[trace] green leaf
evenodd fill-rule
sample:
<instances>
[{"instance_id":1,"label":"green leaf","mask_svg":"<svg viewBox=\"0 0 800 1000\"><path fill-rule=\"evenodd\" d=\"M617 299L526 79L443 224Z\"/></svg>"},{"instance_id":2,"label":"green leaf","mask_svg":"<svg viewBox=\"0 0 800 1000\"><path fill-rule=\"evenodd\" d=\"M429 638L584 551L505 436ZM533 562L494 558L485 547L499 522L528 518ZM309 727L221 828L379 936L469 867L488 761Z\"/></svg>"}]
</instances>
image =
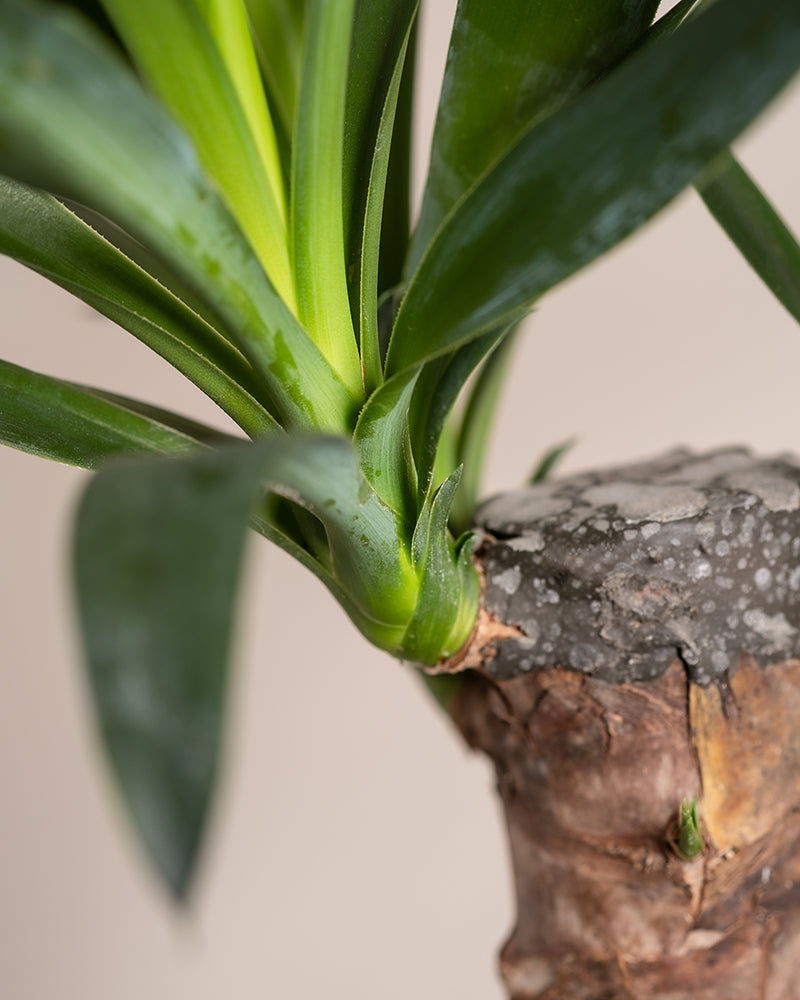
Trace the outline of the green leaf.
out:
<instances>
[{"instance_id":1,"label":"green leaf","mask_svg":"<svg viewBox=\"0 0 800 1000\"><path fill-rule=\"evenodd\" d=\"M547 450L537 464L534 470L529 477L528 483L532 485L538 484L547 480L551 475L554 470L569 451L576 445L576 438L571 438Z\"/></svg>"},{"instance_id":2,"label":"green leaf","mask_svg":"<svg viewBox=\"0 0 800 1000\"><path fill-rule=\"evenodd\" d=\"M720 155L696 183L698 191L712 214L758 275L792 316L800 323L800 246L793 234L752 179L729 151Z\"/></svg>"},{"instance_id":3,"label":"green leaf","mask_svg":"<svg viewBox=\"0 0 800 1000\"><path fill-rule=\"evenodd\" d=\"M0 176L0 251L57 283L126 329L192 380L251 436L266 433L275 428L275 421L255 398L265 390L244 358L184 304L54 198Z\"/></svg>"},{"instance_id":4,"label":"green leaf","mask_svg":"<svg viewBox=\"0 0 800 1000\"><path fill-rule=\"evenodd\" d=\"M698 0L680 0L673 7L658 19L644 35L640 41L648 44L663 35L672 34L680 25L698 4Z\"/></svg>"},{"instance_id":5,"label":"green leaf","mask_svg":"<svg viewBox=\"0 0 800 1000\"><path fill-rule=\"evenodd\" d=\"M414 98L418 38L420 29L418 17L412 29L407 46L394 121L384 197L379 262L378 287L379 297L402 284L404 266L410 239L411 216L412 146Z\"/></svg>"},{"instance_id":6,"label":"green leaf","mask_svg":"<svg viewBox=\"0 0 800 1000\"><path fill-rule=\"evenodd\" d=\"M410 438L420 487L424 493L432 481L439 482L433 471L440 465L439 458L442 436L447 427L446 422L460 392L474 370L508 332L506 327L489 332L467 344L452 354L439 357L425 365L417 381L409 413ZM449 475L457 461L455 438L451 448L447 448L443 478Z\"/></svg>"},{"instance_id":7,"label":"green leaf","mask_svg":"<svg viewBox=\"0 0 800 1000\"><path fill-rule=\"evenodd\" d=\"M247 7L261 68L269 93L271 103L276 111L283 131L287 135L291 135L295 117L302 63L305 10L305 0L247 0Z\"/></svg>"},{"instance_id":8,"label":"green leaf","mask_svg":"<svg viewBox=\"0 0 800 1000\"><path fill-rule=\"evenodd\" d=\"M516 338L516 329L506 334L483 362L468 393L463 410L457 419L458 433L456 444L455 462L464 468L460 487L455 497L450 518L451 526L457 533L471 528L480 489L487 447L493 420L504 386Z\"/></svg>"},{"instance_id":9,"label":"green leaf","mask_svg":"<svg viewBox=\"0 0 800 1000\"><path fill-rule=\"evenodd\" d=\"M343 206L344 228L347 244L347 271L351 284L351 305L359 332L360 350L367 392L379 385L382 379L382 364L378 332L379 269L386 189L398 99L404 74L405 57L420 0L359 0L356 6L346 100L343 178ZM408 224L406 220L406 240L397 250L402 256L405 252ZM400 230L394 236L403 239ZM395 210L402 212L403 203Z\"/></svg>"},{"instance_id":10,"label":"green leaf","mask_svg":"<svg viewBox=\"0 0 800 1000\"><path fill-rule=\"evenodd\" d=\"M800 7L795 0L779 0L755 8L751 0L722 0L672 34L640 49L613 72L526 133L455 208L426 251L399 311L386 362L387 375L448 351L500 323L511 320L540 295L625 238L682 190L763 108L788 81L800 64Z\"/></svg>"},{"instance_id":11,"label":"green leaf","mask_svg":"<svg viewBox=\"0 0 800 1000\"><path fill-rule=\"evenodd\" d=\"M416 595L416 577L397 545L393 518L359 478L351 443L337 438L277 435L257 443L198 455L179 461L126 462L107 466L90 484L79 510L75 547L77 591L96 707L108 753L136 825L160 873L178 897L186 896L217 769L226 682L226 660L247 521L265 485L291 495L324 521L330 538L335 574L352 600L393 617L404 627L410 616ZM385 620L375 633L389 638ZM395 628L393 642L403 633Z\"/></svg>"},{"instance_id":12,"label":"green leaf","mask_svg":"<svg viewBox=\"0 0 800 1000\"><path fill-rule=\"evenodd\" d=\"M138 831L163 880L179 899L186 896L194 867L217 769L226 687L226 661L246 523L258 489L261 467L238 460L235 454L211 456L178 465L127 464L108 469L92 481L80 506L75 537L76 586L95 705L108 756Z\"/></svg>"},{"instance_id":13,"label":"green leaf","mask_svg":"<svg viewBox=\"0 0 800 1000\"><path fill-rule=\"evenodd\" d=\"M299 318L332 366L356 397L362 393L362 371L348 298L343 227L343 190L342 167L347 76L355 0L311 0L308 17L305 57L295 138L292 171L291 232Z\"/></svg>"},{"instance_id":14,"label":"green leaf","mask_svg":"<svg viewBox=\"0 0 800 1000\"><path fill-rule=\"evenodd\" d=\"M620 58L650 24L659 0L596 0L578 5L557 0L459 0L433 138L428 176L421 211L408 264L415 267L440 224L460 198L521 133L577 93Z\"/></svg>"},{"instance_id":15,"label":"green leaf","mask_svg":"<svg viewBox=\"0 0 800 1000\"><path fill-rule=\"evenodd\" d=\"M163 411L143 410L136 401L113 397L48 376L36 373L4 361L0 361L0 442L13 448L49 459L87 469L96 469L114 456L137 454L178 454L196 450L201 440L223 439L227 437Z\"/></svg>"},{"instance_id":16,"label":"green leaf","mask_svg":"<svg viewBox=\"0 0 800 1000\"><path fill-rule=\"evenodd\" d=\"M103 0L103 5L140 72L191 137L206 171L216 180L242 230L249 239L278 293L292 309L295 300L287 244L283 185L275 137L260 82L241 0L142 0Z\"/></svg>"},{"instance_id":17,"label":"green leaf","mask_svg":"<svg viewBox=\"0 0 800 1000\"><path fill-rule=\"evenodd\" d=\"M457 469L426 501L414 534L412 552L420 583L419 596L413 616L407 628L403 641L404 655L418 662L431 664L456 654L467 640L474 624L480 595L480 581L470 559L475 540L474 535L464 535L455 546L446 531L451 505L461 477L461 470Z\"/></svg>"},{"instance_id":18,"label":"green leaf","mask_svg":"<svg viewBox=\"0 0 800 1000\"><path fill-rule=\"evenodd\" d=\"M405 523L413 525L416 519L416 477L408 433L408 414L418 372L407 372L385 383L373 393L360 415L354 437L358 450L360 467L377 494Z\"/></svg>"},{"instance_id":19,"label":"green leaf","mask_svg":"<svg viewBox=\"0 0 800 1000\"><path fill-rule=\"evenodd\" d=\"M264 381L283 421L292 426L348 431L354 426L356 401L339 380L268 281L257 258L201 170L187 140L109 46L66 10L11 0L0 3L0 170L13 177L70 197L106 215L164 258L202 299L209 302L220 319L219 330L245 354Z\"/></svg>"}]
</instances>

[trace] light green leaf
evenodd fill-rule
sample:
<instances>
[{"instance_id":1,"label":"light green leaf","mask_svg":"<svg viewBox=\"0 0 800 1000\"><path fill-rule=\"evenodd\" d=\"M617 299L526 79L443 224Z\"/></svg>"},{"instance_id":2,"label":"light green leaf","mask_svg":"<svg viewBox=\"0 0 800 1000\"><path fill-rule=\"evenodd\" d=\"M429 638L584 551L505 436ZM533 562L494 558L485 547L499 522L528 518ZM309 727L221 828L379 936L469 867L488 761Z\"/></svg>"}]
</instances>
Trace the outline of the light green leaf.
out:
<instances>
[{"instance_id":1,"label":"light green leaf","mask_svg":"<svg viewBox=\"0 0 800 1000\"><path fill-rule=\"evenodd\" d=\"M136 401L113 397L48 376L36 373L4 361L0 361L0 442L16 449L45 458L87 469L97 468L115 456L138 454L179 454L196 450L201 440L225 440L227 436L163 411L143 409Z\"/></svg>"},{"instance_id":2,"label":"light green leaf","mask_svg":"<svg viewBox=\"0 0 800 1000\"><path fill-rule=\"evenodd\" d=\"M417 516L416 497L416 477L408 432L408 412L418 373L409 371L385 383L373 393L360 415L354 436L358 449L360 467L377 494L400 518L407 525L414 525Z\"/></svg>"},{"instance_id":3,"label":"light green leaf","mask_svg":"<svg viewBox=\"0 0 800 1000\"><path fill-rule=\"evenodd\" d=\"M355 0L310 0L300 102L294 141L291 195L291 236L299 318L341 379L355 396L362 394L363 384L360 358L349 305L344 248L342 167L347 76Z\"/></svg>"},{"instance_id":4,"label":"light green leaf","mask_svg":"<svg viewBox=\"0 0 800 1000\"><path fill-rule=\"evenodd\" d=\"M463 535L455 545L446 530L451 506L461 477L461 470L457 469L435 492L431 491L422 511L413 538L413 558L420 580L420 591L415 611L404 636L403 649L406 656L422 663L433 664L439 659L455 655L467 640L473 627L480 597L480 580L470 558L476 538L472 535Z\"/></svg>"},{"instance_id":5,"label":"light green leaf","mask_svg":"<svg viewBox=\"0 0 800 1000\"><path fill-rule=\"evenodd\" d=\"M13 177L70 197L106 215L162 257L220 317L218 329L244 353L266 383L280 415L287 425L347 431L353 428L356 403L267 280L259 262L201 170L191 147L162 109L145 92L120 57L69 11L16 0L5 0L0 6L0 170Z\"/></svg>"},{"instance_id":6,"label":"light green leaf","mask_svg":"<svg viewBox=\"0 0 800 1000\"><path fill-rule=\"evenodd\" d=\"M197 315L53 197L0 176L0 251L51 279L115 321L185 374L252 436L268 432L275 427L275 421L256 399L266 391L245 359Z\"/></svg>"},{"instance_id":7,"label":"light green leaf","mask_svg":"<svg viewBox=\"0 0 800 1000\"><path fill-rule=\"evenodd\" d=\"M578 5L558 0L459 0L439 105L423 202L409 257L409 270L416 266L440 224L459 199L525 130L561 105L615 63L648 27L658 6L658 0L596 0Z\"/></svg>"},{"instance_id":8,"label":"light green leaf","mask_svg":"<svg viewBox=\"0 0 800 1000\"><path fill-rule=\"evenodd\" d=\"M696 186L708 209L762 280L791 315L800 323L800 246L793 234L755 183L730 152L726 151L717 158L706 173L696 182Z\"/></svg>"},{"instance_id":9,"label":"light green leaf","mask_svg":"<svg viewBox=\"0 0 800 1000\"><path fill-rule=\"evenodd\" d=\"M672 34L640 49L613 72L526 133L454 209L427 250L404 298L389 348L386 367L388 375L447 351L504 321L509 322L540 295L626 237L683 189L763 108L788 81L800 63L800 7L795 0L778 0L755 8L751 0L722 0Z\"/></svg>"},{"instance_id":10,"label":"light green leaf","mask_svg":"<svg viewBox=\"0 0 800 1000\"><path fill-rule=\"evenodd\" d=\"M216 180L237 220L258 255L274 287L291 309L294 305L293 285L289 265L283 187L275 138L258 75L241 0L225 0L222 11L217 0L102 0L104 7L142 75L189 134L207 172Z\"/></svg>"}]
</instances>

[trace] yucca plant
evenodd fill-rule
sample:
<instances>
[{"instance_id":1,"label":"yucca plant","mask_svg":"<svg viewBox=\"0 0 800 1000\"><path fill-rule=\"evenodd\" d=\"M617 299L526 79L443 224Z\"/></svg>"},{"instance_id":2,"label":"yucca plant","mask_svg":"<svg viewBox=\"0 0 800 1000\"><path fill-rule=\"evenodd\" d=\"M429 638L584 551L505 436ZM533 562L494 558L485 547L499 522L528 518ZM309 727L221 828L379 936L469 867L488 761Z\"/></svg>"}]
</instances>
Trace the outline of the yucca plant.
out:
<instances>
[{"instance_id":1,"label":"yucca plant","mask_svg":"<svg viewBox=\"0 0 800 1000\"><path fill-rule=\"evenodd\" d=\"M108 0L100 7L0 0L0 250L51 279L120 325L185 374L242 429L239 438L134 400L0 363L0 439L13 447L99 472L82 499L75 532L75 575L92 690L108 757L139 832L161 876L180 899L187 894L210 802L222 731L227 651L242 552L248 525L293 555L326 585L368 642L430 671L447 672L475 661L482 586L474 518L487 433L516 329L543 294L618 243L692 183L774 293L800 319L800 249L728 148L800 66L800 8L794 0L720 0L701 12L684 0L656 20L658 0L459 0L419 218L410 219L409 185L415 34L419 0ZM451 710L460 680L449 677L428 680L441 705Z\"/></svg>"}]
</instances>

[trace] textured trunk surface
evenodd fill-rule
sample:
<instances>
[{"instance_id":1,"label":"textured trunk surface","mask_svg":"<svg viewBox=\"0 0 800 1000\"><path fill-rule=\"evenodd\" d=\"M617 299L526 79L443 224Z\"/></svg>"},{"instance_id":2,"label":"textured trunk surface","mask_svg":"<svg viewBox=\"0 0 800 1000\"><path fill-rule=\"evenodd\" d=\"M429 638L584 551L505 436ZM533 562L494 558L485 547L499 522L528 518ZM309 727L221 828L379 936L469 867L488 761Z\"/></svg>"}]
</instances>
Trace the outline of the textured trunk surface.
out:
<instances>
[{"instance_id":1,"label":"textured trunk surface","mask_svg":"<svg viewBox=\"0 0 800 1000\"><path fill-rule=\"evenodd\" d=\"M800 1000L800 618L800 469L795 459L757 461L740 449L699 457L677 452L656 462L573 478L492 501L482 512L487 536L480 558L486 579L484 614L468 654L447 670L469 669L452 713L469 743L492 757L506 814L517 899L517 922L500 960L512 1000L612 1000ZM681 858L674 847L683 799L698 799L704 850L693 861Z\"/></svg>"}]
</instances>

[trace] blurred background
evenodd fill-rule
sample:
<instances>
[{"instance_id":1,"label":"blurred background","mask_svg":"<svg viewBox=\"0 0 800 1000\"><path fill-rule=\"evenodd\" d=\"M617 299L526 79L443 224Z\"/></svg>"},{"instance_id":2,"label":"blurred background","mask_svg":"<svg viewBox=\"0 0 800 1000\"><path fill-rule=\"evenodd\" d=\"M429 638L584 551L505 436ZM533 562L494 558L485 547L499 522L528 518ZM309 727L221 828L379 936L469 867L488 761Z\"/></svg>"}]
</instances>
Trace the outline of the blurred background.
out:
<instances>
[{"instance_id":1,"label":"blurred background","mask_svg":"<svg viewBox=\"0 0 800 1000\"><path fill-rule=\"evenodd\" d=\"M356 1000L457 997L461 1000L501 1000L494 955L514 920L502 825L487 764L465 751L410 670L367 646L317 581L264 541L252 539L241 616L225 759L214 818L189 912L176 912L152 877L128 831L94 740L68 589L71 515L86 478L80 472L0 449L0 994L10 1000L185 1000L338 997ZM800 449L800 331L748 269L691 192L624 246L543 300L528 324L499 415L484 491L491 493L520 484L545 448L574 435L580 440L563 464L564 471L640 458L682 443L699 449L742 441L765 453ZM0 355L37 370L104 386L211 420L218 418L197 391L129 337L77 301L0 257ZM739 154L794 228L800 232L799 148L800 86L796 85L740 144ZM425 8L421 49L418 190L443 67L453 2L438 0Z\"/></svg>"}]
</instances>

